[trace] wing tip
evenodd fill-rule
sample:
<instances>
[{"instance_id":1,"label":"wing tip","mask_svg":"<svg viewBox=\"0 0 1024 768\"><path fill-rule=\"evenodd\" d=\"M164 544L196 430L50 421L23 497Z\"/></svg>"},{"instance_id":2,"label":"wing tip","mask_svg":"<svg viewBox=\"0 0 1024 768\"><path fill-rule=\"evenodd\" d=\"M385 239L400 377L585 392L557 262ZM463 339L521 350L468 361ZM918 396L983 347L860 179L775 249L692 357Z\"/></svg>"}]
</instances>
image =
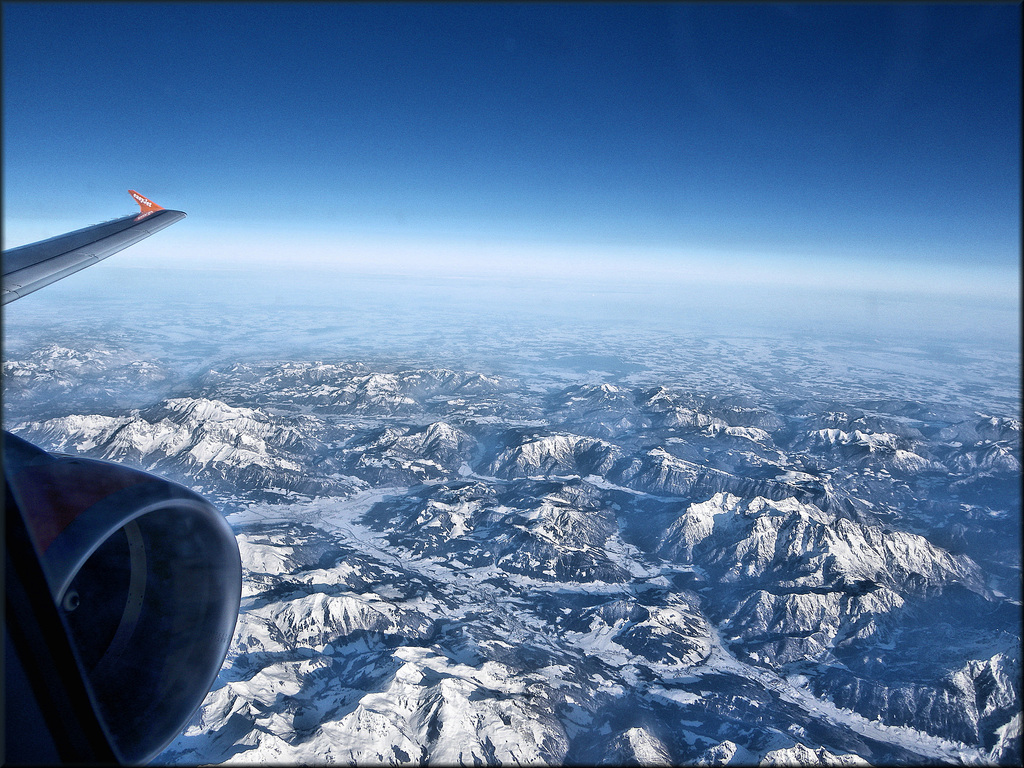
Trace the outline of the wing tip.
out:
<instances>
[{"instance_id":1,"label":"wing tip","mask_svg":"<svg viewBox=\"0 0 1024 768\"><path fill-rule=\"evenodd\" d=\"M164 209L163 207L155 203L134 190L128 190L131 195L139 205L142 213L145 214Z\"/></svg>"}]
</instances>

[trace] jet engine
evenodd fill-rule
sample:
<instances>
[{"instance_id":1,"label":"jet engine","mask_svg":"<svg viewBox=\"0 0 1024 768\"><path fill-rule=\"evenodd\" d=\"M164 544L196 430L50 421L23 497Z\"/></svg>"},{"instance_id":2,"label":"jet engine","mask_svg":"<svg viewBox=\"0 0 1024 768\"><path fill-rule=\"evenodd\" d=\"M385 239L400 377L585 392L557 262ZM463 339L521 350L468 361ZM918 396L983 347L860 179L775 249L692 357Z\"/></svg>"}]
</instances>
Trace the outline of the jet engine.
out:
<instances>
[{"instance_id":1,"label":"jet engine","mask_svg":"<svg viewBox=\"0 0 1024 768\"><path fill-rule=\"evenodd\" d=\"M83 713L62 711L90 705L115 758L124 764L150 761L183 730L216 679L231 641L240 603L241 569L238 547L230 528L219 511L192 490L147 473L104 461L46 452L17 437L4 433L4 473L7 486L7 657L7 759L17 761L19 740L51 737L58 757L82 756L66 724ZM86 695L76 700L73 693L77 681L65 681L71 694L54 693L52 672L36 667L60 665L47 659L53 626L63 627L73 661L66 669L78 669ZM38 711L47 726L33 737L22 723ZM27 549L35 553L42 575L42 585L25 558ZM18 548L18 518L30 546ZM25 745L25 753L38 759L40 744ZM15 700L11 688L27 681L18 693L26 702ZM60 621L45 624L47 610ZM43 618L29 621L33 610Z\"/></svg>"}]
</instances>

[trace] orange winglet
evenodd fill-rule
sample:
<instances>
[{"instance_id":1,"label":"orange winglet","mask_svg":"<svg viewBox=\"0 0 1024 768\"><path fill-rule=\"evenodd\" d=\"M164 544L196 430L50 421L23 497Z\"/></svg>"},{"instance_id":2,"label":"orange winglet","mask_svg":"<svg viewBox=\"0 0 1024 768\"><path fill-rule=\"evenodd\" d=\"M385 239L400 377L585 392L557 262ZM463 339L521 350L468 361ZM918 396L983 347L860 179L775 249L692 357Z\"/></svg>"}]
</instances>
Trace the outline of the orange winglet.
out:
<instances>
[{"instance_id":1,"label":"orange winglet","mask_svg":"<svg viewBox=\"0 0 1024 768\"><path fill-rule=\"evenodd\" d=\"M145 214L160 210L164 210L162 206L160 206L133 190L129 190L130 193L139 205L142 213Z\"/></svg>"}]
</instances>

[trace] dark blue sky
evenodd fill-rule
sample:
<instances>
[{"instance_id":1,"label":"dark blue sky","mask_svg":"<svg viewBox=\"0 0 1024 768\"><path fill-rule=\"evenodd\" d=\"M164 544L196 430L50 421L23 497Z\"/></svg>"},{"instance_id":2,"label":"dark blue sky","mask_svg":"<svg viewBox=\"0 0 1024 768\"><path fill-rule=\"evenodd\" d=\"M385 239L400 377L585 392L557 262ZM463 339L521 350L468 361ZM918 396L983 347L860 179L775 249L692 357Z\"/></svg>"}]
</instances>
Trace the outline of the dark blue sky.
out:
<instances>
[{"instance_id":1,"label":"dark blue sky","mask_svg":"<svg viewBox=\"0 0 1024 768\"><path fill-rule=\"evenodd\" d=\"M185 242L217 259L271 242L300 251L314 241L508 243L523 247L569 246L618 253L647 250L683 263L690 254L752 253L836 262L857 259L1017 269L1020 245L1020 7L1015 5L543 4L3 3L4 214L11 233L45 235L129 212L128 186L191 215L165 243Z\"/></svg>"}]
</instances>

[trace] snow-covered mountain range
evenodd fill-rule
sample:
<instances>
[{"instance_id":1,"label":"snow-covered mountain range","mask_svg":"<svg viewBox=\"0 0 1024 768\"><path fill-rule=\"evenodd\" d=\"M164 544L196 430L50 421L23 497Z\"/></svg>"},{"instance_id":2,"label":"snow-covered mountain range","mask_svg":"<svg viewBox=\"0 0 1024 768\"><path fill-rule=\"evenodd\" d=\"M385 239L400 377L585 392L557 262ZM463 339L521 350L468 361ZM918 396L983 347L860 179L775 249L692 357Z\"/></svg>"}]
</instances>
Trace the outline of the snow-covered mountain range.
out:
<instances>
[{"instance_id":1,"label":"snow-covered mountain range","mask_svg":"<svg viewBox=\"0 0 1024 768\"><path fill-rule=\"evenodd\" d=\"M221 678L190 726L159 759L165 762L212 762L785 764L1016 763L1020 760L1020 420L1016 414L970 413L912 402L732 397L660 383L586 382L552 386L524 377L435 368L301 361L232 363L160 389L162 367L56 347L4 362L9 429L49 449L123 461L188 482L221 505L237 532L245 573L242 614ZM112 372L153 386L151 403L126 410L103 399L97 380ZM29 392L83 389L65 414L34 404Z\"/></svg>"}]
</instances>

